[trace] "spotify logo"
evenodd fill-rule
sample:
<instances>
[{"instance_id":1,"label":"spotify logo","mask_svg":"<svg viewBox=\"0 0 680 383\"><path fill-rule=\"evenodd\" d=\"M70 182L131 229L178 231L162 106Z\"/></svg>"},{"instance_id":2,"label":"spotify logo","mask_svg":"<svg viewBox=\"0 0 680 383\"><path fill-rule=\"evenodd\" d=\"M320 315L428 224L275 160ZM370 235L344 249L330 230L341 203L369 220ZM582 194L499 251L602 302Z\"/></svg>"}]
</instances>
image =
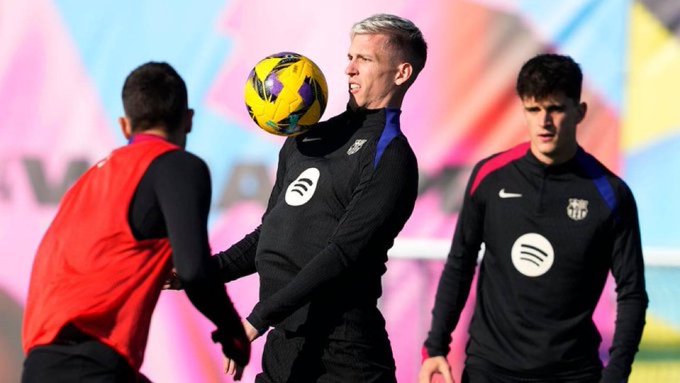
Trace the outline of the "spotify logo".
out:
<instances>
[{"instance_id":1,"label":"spotify logo","mask_svg":"<svg viewBox=\"0 0 680 383\"><path fill-rule=\"evenodd\" d=\"M534 233L528 233L519 237L515 242L511 251L511 255L513 264L518 271L523 274L530 277L536 277L544 274L552 267L554 260L554 251L552 246L548 240L540 234Z\"/></svg>"},{"instance_id":2,"label":"spotify logo","mask_svg":"<svg viewBox=\"0 0 680 383\"><path fill-rule=\"evenodd\" d=\"M318 168L309 168L304 171L291 183L287 189L285 197L286 203L292 206L299 206L308 202L313 195L316 189L320 175Z\"/></svg>"}]
</instances>

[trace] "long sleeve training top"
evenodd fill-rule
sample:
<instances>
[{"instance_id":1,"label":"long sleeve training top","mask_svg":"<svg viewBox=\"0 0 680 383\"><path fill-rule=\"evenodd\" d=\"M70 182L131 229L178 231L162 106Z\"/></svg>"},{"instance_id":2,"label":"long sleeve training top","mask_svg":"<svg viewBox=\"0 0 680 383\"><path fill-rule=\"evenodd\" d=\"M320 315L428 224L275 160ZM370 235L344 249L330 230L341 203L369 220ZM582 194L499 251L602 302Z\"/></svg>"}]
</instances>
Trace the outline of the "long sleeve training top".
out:
<instances>
[{"instance_id":1,"label":"long sleeve training top","mask_svg":"<svg viewBox=\"0 0 680 383\"><path fill-rule=\"evenodd\" d=\"M617 319L609 363L603 374L603 381L620 382L628 376L641 337L647 303L638 219L634 198L626 184L580 147L574 158L560 165L546 167L532 155L527 143L505 152L489 157L476 165L470 177L450 252L440 282L433 311L432 325L425 346L428 356L447 355L454 328L468 296L481 243L485 243L485 249L479 272L476 306L469 330L466 365L508 373L519 378L576 377L597 376L602 366L598 354L601 337L591 319L610 270L617 284Z\"/></svg>"},{"instance_id":2,"label":"long sleeve training top","mask_svg":"<svg viewBox=\"0 0 680 383\"><path fill-rule=\"evenodd\" d=\"M260 277L260 301L246 319L260 331L274 325L296 332L316 313L335 311L348 312L351 307L375 307L381 292L380 278L385 271L387 251L411 214L415 203L418 177L416 158L399 126L400 110L390 109L363 111L348 111L320 124L304 135L287 139L280 152L276 181L261 226L226 251L218 254L224 279L231 280L257 271Z\"/></svg>"}]
</instances>

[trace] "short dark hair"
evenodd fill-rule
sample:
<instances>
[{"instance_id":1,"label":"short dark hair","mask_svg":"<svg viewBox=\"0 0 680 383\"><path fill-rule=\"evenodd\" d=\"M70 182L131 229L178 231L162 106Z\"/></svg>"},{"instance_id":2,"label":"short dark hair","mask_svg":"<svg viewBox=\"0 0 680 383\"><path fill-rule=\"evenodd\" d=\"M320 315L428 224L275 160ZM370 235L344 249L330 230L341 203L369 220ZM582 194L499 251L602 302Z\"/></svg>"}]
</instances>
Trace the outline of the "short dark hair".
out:
<instances>
[{"instance_id":1,"label":"short dark hair","mask_svg":"<svg viewBox=\"0 0 680 383\"><path fill-rule=\"evenodd\" d=\"M521 99L530 98L541 100L554 94L562 92L569 98L576 102L580 102L582 87L582 80L583 76L579 65L570 56L555 54L539 54L528 61L523 65L519 73L516 86L517 93Z\"/></svg>"},{"instance_id":2,"label":"short dark hair","mask_svg":"<svg viewBox=\"0 0 680 383\"><path fill-rule=\"evenodd\" d=\"M184 81L172 66L164 62L148 62L134 69L126 78L122 91L122 97L125 114L130 120L132 131L143 131L155 126L164 125L168 132L173 132L179 128L185 113L188 109L188 102L187 89Z\"/></svg>"}]
</instances>

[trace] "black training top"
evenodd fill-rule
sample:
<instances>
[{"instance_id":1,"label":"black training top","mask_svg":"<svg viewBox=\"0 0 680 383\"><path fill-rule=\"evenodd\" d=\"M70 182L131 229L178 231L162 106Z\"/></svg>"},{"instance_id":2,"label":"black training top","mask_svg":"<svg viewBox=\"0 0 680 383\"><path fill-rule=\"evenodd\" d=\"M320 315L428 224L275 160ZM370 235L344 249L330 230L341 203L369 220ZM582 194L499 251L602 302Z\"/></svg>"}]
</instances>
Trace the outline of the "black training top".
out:
<instances>
[{"instance_id":1,"label":"black training top","mask_svg":"<svg viewBox=\"0 0 680 383\"><path fill-rule=\"evenodd\" d=\"M273 325L296 332L317 313L335 311L343 315L352 307L375 307L382 292L380 278L385 271L387 251L411 214L415 203L418 178L416 157L399 127L400 111L394 108L364 111L347 111L317 126L306 134L286 140L280 152L276 181L261 226L225 252L218 254L225 281L258 271L260 278L260 300L247 319L260 332Z\"/></svg>"},{"instance_id":2,"label":"black training top","mask_svg":"<svg viewBox=\"0 0 680 383\"><path fill-rule=\"evenodd\" d=\"M574 159L556 166L545 166L532 155L527 143L510 150L490 157L476 164L469 181L450 252L437 292L431 329L425 345L428 356L447 355L451 336L468 295L480 247L484 243L484 255L480 267L475 311L469 330L470 338L467 348L467 365L503 373L520 378L582 378L599 375L602 365L597 354L601 339L592 318L610 269L617 283L617 318L609 364L603 372L603 381L621 381L628 376L641 337L647 303L638 219L634 198L626 184L580 147Z\"/></svg>"},{"instance_id":3,"label":"black training top","mask_svg":"<svg viewBox=\"0 0 680 383\"><path fill-rule=\"evenodd\" d=\"M177 150L162 155L152 162L139 184L129 210L129 222L135 238L139 240L168 237L173 251L173 262L187 295L196 308L216 325L223 334L235 334L242 329L240 320L233 307L217 272L216 260L210 256L207 228L207 219L209 211L211 195L211 183L209 171L205 163L198 157L183 150Z\"/></svg>"}]
</instances>

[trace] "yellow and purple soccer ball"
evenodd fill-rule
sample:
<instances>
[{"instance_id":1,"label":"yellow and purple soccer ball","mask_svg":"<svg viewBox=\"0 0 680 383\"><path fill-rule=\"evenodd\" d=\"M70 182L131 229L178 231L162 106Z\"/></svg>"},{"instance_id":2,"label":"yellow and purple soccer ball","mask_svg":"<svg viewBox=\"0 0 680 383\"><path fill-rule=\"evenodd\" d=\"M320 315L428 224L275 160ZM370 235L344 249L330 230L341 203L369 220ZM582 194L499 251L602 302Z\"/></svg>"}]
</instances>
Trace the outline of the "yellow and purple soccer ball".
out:
<instances>
[{"instance_id":1,"label":"yellow and purple soccer ball","mask_svg":"<svg viewBox=\"0 0 680 383\"><path fill-rule=\"evenodd\" d=\"M281 52L269 56L258 62L252 70L245 84L245 103L250 116L260 128L270 133L285 136L293 136L303 133L320 120L327 103L328 91L325 77L317 65L307 57L293 52Z\"/></svg>"}]
</instances>

